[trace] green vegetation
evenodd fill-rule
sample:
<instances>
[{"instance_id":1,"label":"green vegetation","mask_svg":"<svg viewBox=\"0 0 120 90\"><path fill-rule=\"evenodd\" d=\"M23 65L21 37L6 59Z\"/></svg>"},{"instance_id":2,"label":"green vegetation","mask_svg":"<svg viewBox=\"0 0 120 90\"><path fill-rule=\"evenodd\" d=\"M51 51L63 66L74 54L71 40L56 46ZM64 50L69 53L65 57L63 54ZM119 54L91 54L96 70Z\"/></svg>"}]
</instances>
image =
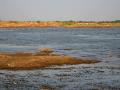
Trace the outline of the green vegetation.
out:
<instances>
[{"instance_id":1,"label":"green vegetation","mask_svg":"<svg viewBox=\"0 0 120 90\"><path fill-rule=\"evenodd\" d=\"M119 22L120 24L120 20L117 20L115 21L112 22Z\"/></svg>"}]
</instances>

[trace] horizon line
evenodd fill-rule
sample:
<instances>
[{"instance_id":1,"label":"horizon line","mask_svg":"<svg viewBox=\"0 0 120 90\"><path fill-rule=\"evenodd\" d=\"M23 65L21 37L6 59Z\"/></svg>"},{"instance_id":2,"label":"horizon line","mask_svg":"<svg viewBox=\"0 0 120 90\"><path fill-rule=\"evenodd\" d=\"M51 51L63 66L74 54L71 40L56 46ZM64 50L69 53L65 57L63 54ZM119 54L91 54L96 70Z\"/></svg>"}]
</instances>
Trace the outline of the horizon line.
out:
<instances>
[{"instance_id":1,"label":"horizon line","mask_svg":"<svg viewBox=\"0 0 120 90\"><path fill-rule=\"evenodd\" d=\"M98 20L100 21L92 20L47 20L49 21L45 20L0 20L0 22L3 21L7 21L5 22L10 21L23 22L38 22L36 21L43 22L62 22L69 21L73 22L71 21L76 22L107 22L116 21L120 21L120 19L115 19L117 20Z\"/></svg>"}]
</instances>

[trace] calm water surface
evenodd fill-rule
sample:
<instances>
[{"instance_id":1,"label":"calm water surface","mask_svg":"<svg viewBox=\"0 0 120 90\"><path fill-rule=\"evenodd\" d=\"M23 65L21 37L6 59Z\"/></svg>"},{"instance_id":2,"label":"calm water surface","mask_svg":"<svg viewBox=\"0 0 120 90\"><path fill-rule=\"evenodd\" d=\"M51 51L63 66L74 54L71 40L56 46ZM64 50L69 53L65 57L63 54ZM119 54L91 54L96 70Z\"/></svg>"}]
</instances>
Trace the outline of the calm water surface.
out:
<instances>
[{"instance_id":1,"label":"calm water surface","mask_svg":"<svg viewBox=\"0 0 120 90\"><path fill-rule=\"evenodd\" d=\"M109 54L111 53L112 55L116 57L120 52L120 28L112 28L104 29L106 28L100 29L74 29L56 28L28 28L6 29L2 29L1 27L0 32L0 50L1 52L5 52L26 51L31 51L35 52L36 51L40 48L46 47L53 48L56 52L78 56L84 56L101 57L105 57ZM69 51L65 50L64 49L68 48L72 49Z\"/></svg>"},{"instance_id":2,"label":"calm water surface","mask_svg":"<svg viewBox=\"0 0 120 90\"><path fill-rule=\"evenodd\" d=\"M83 28L77 29L55 28L19 28L15 29L11 28L4 29L6 28L0 28L0 52L16 52L27 51L36 52L38 49L46 47L54 49L56 53L62 53L60 54L70 55L78 57L89 57L96 58L102 61L101 63L88 65L58 66L52 68L36 70L26 71L12 71L0 70L0 86L1 90L39 90L45 85L56 88L58 90L91 90L95 89L100 90L120 90L120 28L97 28L91 29L87 28L81 29ZM72 50L63 50L67 48Z\"/></svg>"}]
</instances>

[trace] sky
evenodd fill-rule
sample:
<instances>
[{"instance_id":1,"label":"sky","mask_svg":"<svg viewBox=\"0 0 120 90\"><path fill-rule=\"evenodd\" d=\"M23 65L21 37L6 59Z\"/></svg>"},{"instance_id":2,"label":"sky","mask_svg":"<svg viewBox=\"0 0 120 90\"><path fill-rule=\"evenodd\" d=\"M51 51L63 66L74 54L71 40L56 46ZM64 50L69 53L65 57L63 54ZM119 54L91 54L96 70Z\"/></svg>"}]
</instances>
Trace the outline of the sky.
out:
<instances>
[{"instance_id":1,"label":"sky","mask_svg":"<svg viewBox=\"0 0 120 90\"><path fill-rule=\"evenodd\" d=\"M0 0L0 20L11 20L28 21L57 21L55 20L63 21L68 20L85 21L105 21L116 20L120 20L120 0Z\"/></svg>"}]
</instances>

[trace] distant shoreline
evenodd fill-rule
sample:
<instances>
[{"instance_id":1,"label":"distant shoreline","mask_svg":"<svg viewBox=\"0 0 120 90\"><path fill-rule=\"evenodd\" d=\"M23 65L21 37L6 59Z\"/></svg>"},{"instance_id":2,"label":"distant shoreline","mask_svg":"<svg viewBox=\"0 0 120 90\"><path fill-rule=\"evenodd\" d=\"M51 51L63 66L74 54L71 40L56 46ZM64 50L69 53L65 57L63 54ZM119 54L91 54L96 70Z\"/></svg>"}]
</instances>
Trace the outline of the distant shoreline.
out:
<instances>
[{"instance_id":1,"label":"distant shoreline","mask_svg":"<svg viewBox=\"0 0 120 90\"><path fill-rule=\"evenodd\" d=\"M45 22L41 21L43 22L39 21L0 21L0 28L25 28L34 27L43 28L54 27L58 28L56 27L71 28L109 28L116 27L120 27L120 22L110 21L112 22L106 22L108 21L104 22L82 22L78 21L80 22L76 21L47 21Z\"/></svg>"}]
</instances>

